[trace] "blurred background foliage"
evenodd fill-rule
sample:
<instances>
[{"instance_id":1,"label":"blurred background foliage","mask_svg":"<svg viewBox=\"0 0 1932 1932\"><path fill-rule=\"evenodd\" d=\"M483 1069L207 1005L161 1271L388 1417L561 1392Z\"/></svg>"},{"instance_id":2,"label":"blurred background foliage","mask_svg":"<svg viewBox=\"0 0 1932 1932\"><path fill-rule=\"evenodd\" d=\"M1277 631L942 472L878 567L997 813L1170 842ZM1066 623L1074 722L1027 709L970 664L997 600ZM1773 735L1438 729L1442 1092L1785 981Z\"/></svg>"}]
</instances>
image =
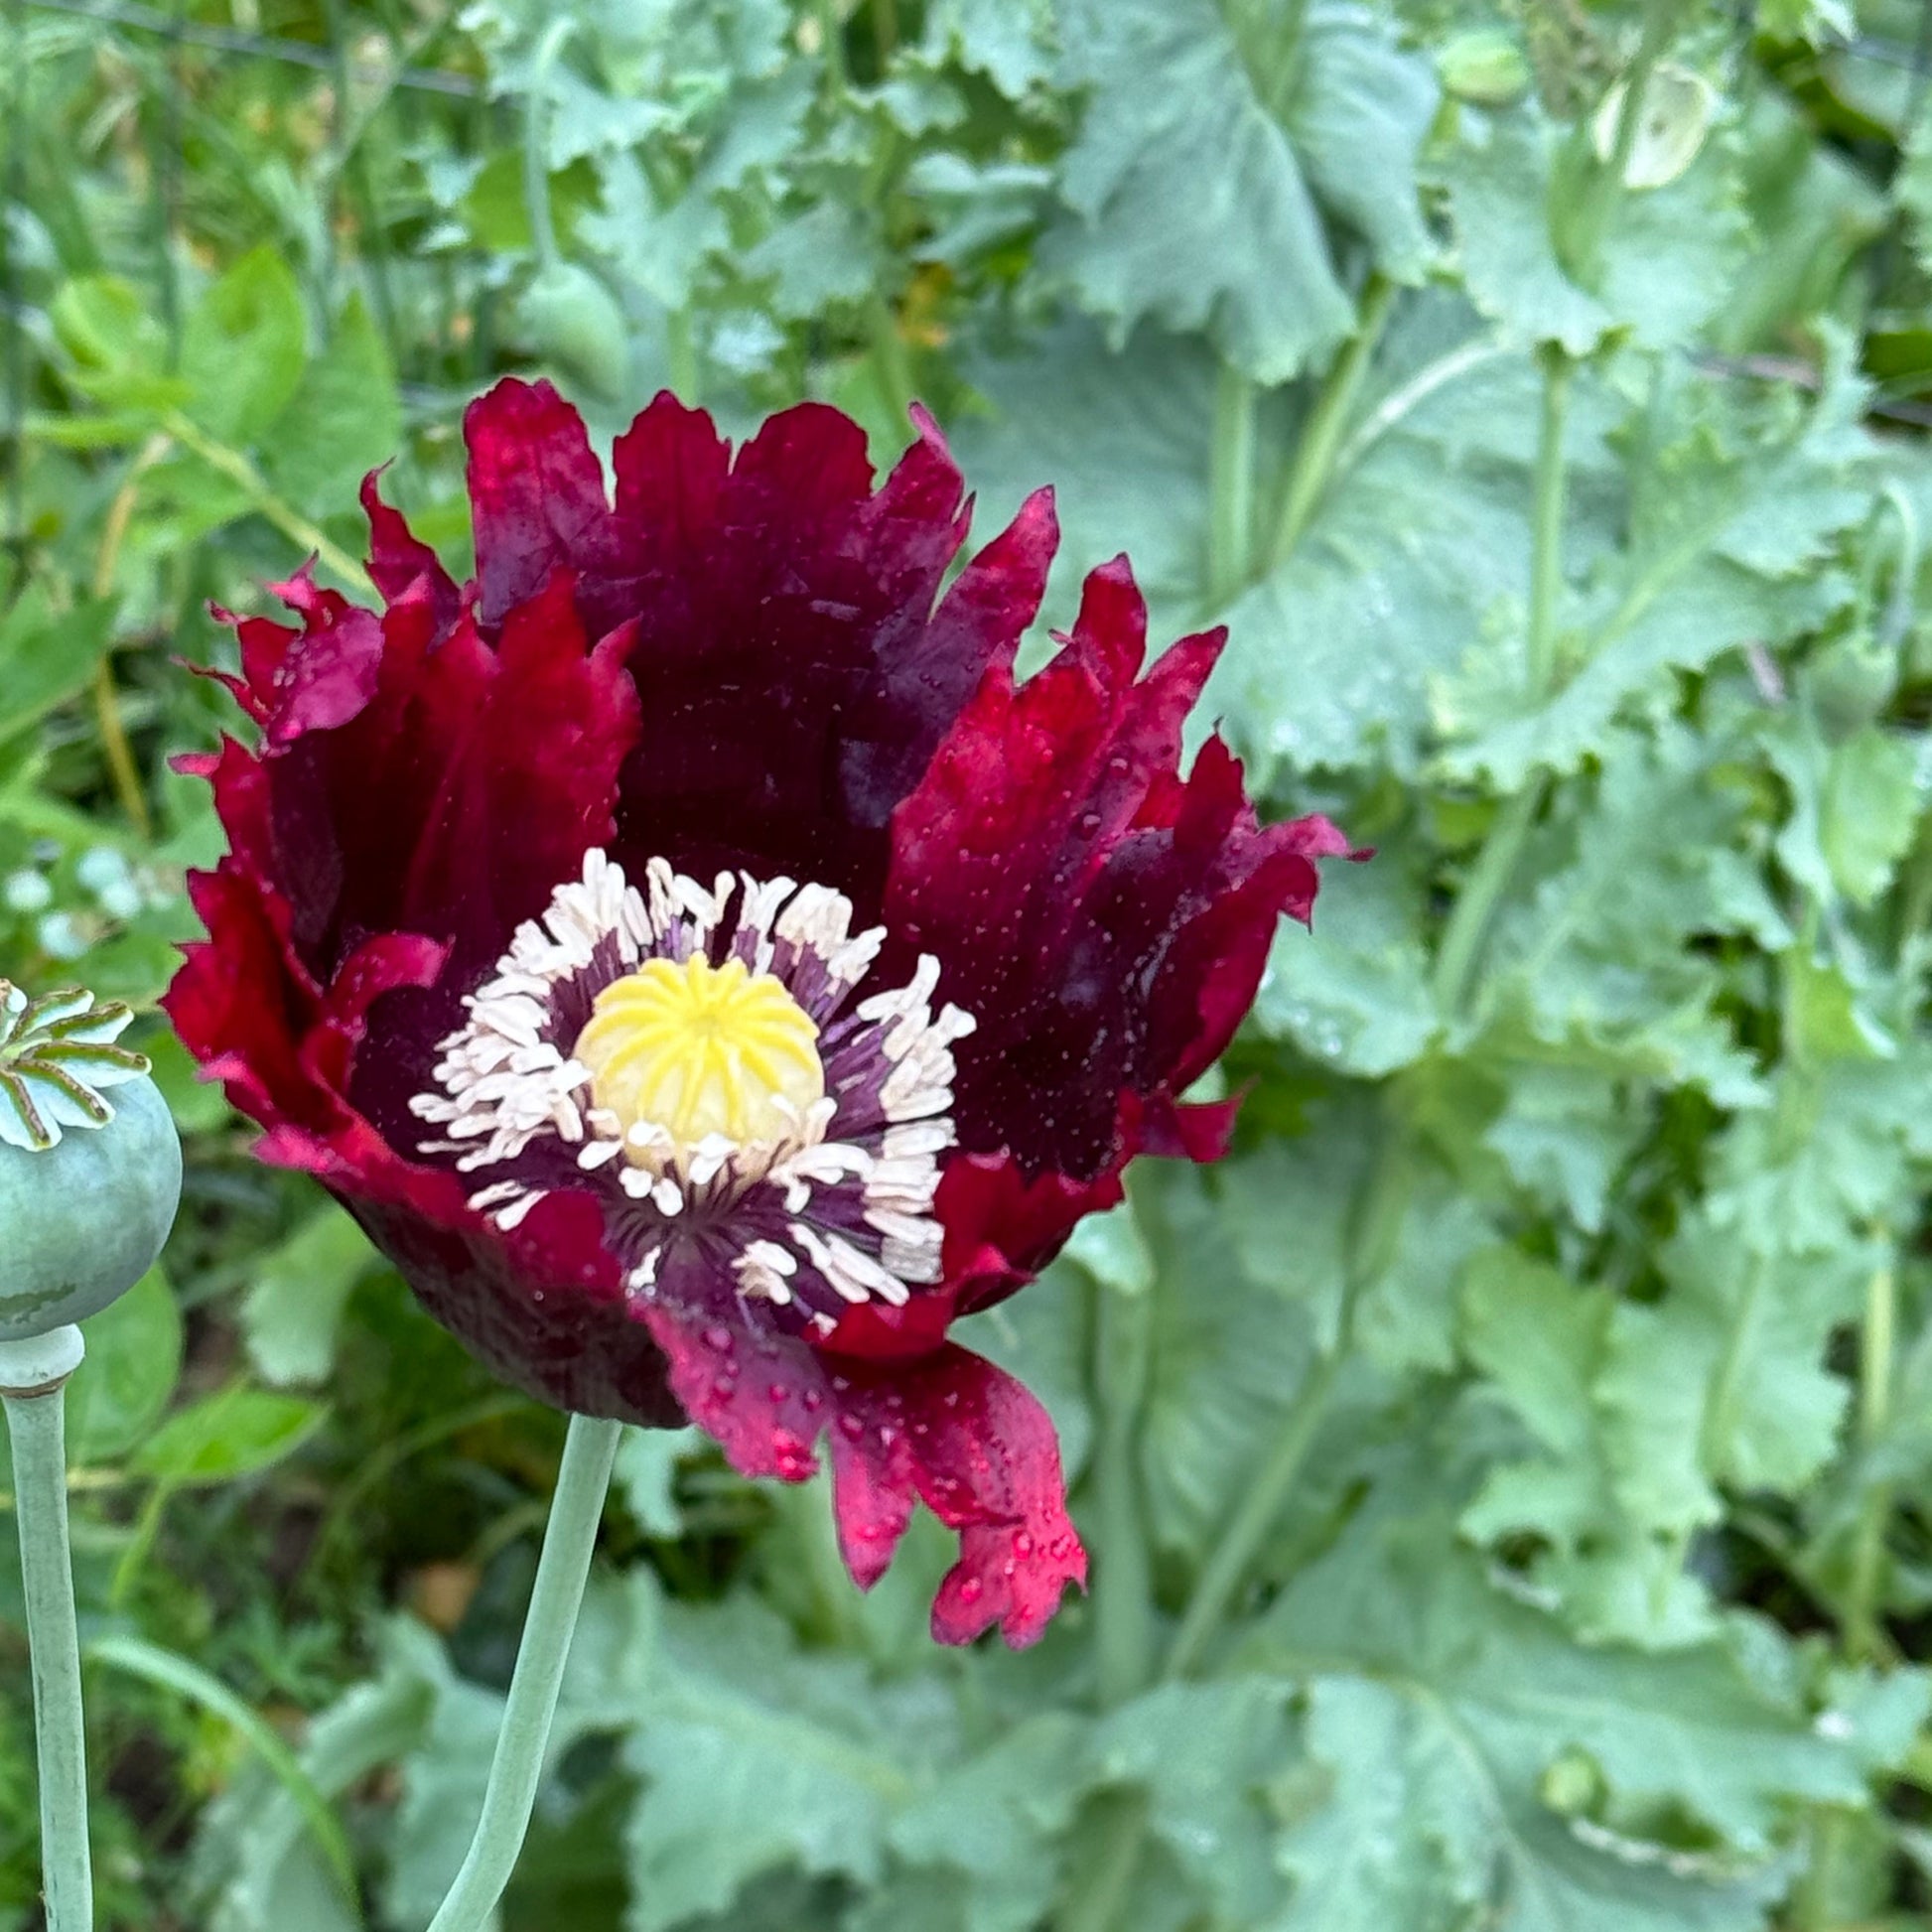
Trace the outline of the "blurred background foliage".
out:
<instances>
[{"instance_id":1,"label":"blurred background foliage","mask_svg":"<svg viewBox=\"0 0 1932 1932\"><path fill-rule=\"evenodd\" d=\"M1227 1074L1249 1093L1237 1156L1209 1175L1151 1167L1042 1284L978 1326L1054 1408L1097 1582L1031 1654L935 1652L922 1623L947 1541L926 1522L869 1600L838 1570L823 1493L743 1483L690 1432L628 1440L510 1932L845 1927L846 1932L1626 1932L1932 1929L1932 1268L1929 1256L1932 709L1932 7L1903 0L5 0L0 614L0 972L153 1002L192 923L181 879L218 848L204 791L164 764L232 720L178 660L226 660L208 603L250 610L309 552L327 581L360 587L355 483L368 466L460 566L462 404L502 369L548 370L608 435L666 383L737 429L805 394L853 411L890 461L916 396L946 422L992 532L1033 483L1055 482L1068 540L1049 615L1065 616L1084 566L1130 550L1165 637L1225 617L1234 635L1211 696L1271 811L1329 809L1379 858L1329 874L1313 937L1288 931ZM467 1842L533 1568L562 1423L489 1384L312 1186L250 1163L247 1133L152 1019L145 1033L190 1145L185 1212L161 1269L90 1329L71 1443L105 1925L148 1932L419 1932ZM25 1657L10 1535L0 1539L0 1928L37 1927Z\"/></svg>"}]
</instances>

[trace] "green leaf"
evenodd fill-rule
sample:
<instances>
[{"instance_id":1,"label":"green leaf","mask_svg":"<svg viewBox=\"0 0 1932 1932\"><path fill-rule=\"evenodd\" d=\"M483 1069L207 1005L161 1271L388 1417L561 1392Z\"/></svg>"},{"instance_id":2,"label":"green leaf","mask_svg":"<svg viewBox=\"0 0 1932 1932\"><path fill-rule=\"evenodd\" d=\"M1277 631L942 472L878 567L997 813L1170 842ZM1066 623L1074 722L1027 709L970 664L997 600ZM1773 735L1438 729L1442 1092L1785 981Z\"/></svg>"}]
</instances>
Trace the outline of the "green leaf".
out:
<instances>
[{"instance_id":1,"label":"green leaf","mask_svg":"<svg viewBox=\"0 0 1932 1932\"><path fill-rule=\"evenodd\" d=\"M1681 344L1725 301L1748 241L1732 150L1722 140L1709 140L1689 172L1661 187L1609 197L1602 242L1592 250L1584 232L1597 182L1596 163L1585 158L1578 134L1552 124L1533 101L1492 116L1467 111L1459 119L1460 138L1434 164L1448 191L1465 290L1480 310L1520 343L1555 343L1576 357L1588 353L1609 331L1624 330L1645 346L1668 349Z\"/></svg>"},{"instance_id":2,"label":"green leaf","mask_svg":"<svg viewBox=\"0 0 1932 1932\"><path fill-rule=\"evenodd\" d=\"M987 1747L942 1770L936 1781L894 1819L889 1836L895 1853L918 1865L944 1867L946 1886L957 1896L964 1892L962 1923L967 1932L1031 1932L1049 1906L1060 1874L1059 1837L1071 1819L1088 1769L1086 1722L1060 1710L1025 1717Z\"/></svg>"},{"instance_id":3,"label":"green leaf","mask_svg":"<svg viewBox=\"0 0 1932 1932\"><path fill-rule=\"evenodd\" d=\"M1692 1217L1671 1245L1664 1262L1675 1292L1661 1307L1678 1355L1711 1360L1711 1394L1701 1435L1703 1452L1712 1475L1744 1490L1792 1491L1816 1473L1832 1452L1849 1394L1845 1380L1825 1366L1831 1334L1863 1309L1864 1287L1882 1257L1875 1244L1843 1237L1830 1253L1791 1257L1766 1253L1738 1241L1722 1201L1709 1214Z\"/></svg>"},{"instance_id":4,"label":"green leaf","mask_svg":"<svg viewBox=\"0 0 1932 1932\"><path fill-rule=\"evenodd\" d=\"M1008 99L1019 101L1050 78L1053 69L1052 46L1054 23L1050 0L938 0L926 8L922 48L929 60L954 59L961 67L986 75Z\"/></svg>"},{"instance_id":5,"label":"green leaf","mask_svg":"<svg viewBox=\"0 0 1932 1932\"><path fill-rule=\"evenodd\" d=\"M1241 1488L1261 1461L1310 1366L1313 1354L1311 1310L1242 1268L1205 1181L1189 1169L1148 1167L1136 1177L1134 1212L1157 1263L1151 1349L1140 1444L1141 1475L1152 1539L1157 1546L1198 1557L1231 1512Z\"/></svg>"},{"instance_id":6,"label":"green leaf","mask_svg":"<svg viewBox=\"0 0 1932 1932\"><path fill-rule=\"evenodd\" d=\"M1773 759L1793 793L1793 813L1778 842L1779 861L1823 903L1839 894L1858 906L1869 905L1885 891L1896 867L1911 846L1920 811L1919 754L1911 740L1871 725L1829 747L1810 720L1781 720L1782 730L1766 735Z\"/></svg>"},{"instance_id":7,"label":"green leaf","mask_svg":"<svg viewBox=\"0 0 1932 1932\"><path fill-rule=\"evenodd\" d=\"M1617 731L1602 740L1595 785L1567 791L1531 851L1537 879L1528 897L1499 915L1477 1005L1495 1048L1531 1060L1560 1047L1571 1066L1544 1078L1545 1093L1513 1101L1513 1117L1570 1111L1586 1123L1594 1115L1603 1143L1565 1158L1595 1163L1566 1177L1585 1226L1597 1220L1608 1171L1629 1141L1632 1124L1587 1073L1705 1086L1725 1105L1750 1105L1762 1096L1760 1084L1718 1011L1725 981L1699 940L1710 933L1742 932L1773 944L1788 937L1759 874L1742 849L1749 798L1724 781L1718 750L1679 728L1655 736Z\"/></svg>"},{"instance_id":8,"label":"green leaf","mask_svg":"<svg viewBox=\"0 0 1932 1932\"><path fill-rule=\"evenodd\" d=\"M1416 200L1415 156L1434 112L1437 85L1427 64L1398 51L1373 13L1342 0L1314 0L1300 17L1300 33L1283 34L1265 15L1228 14L1208 0L1132 0L1108 7L1077 0L1062 22L1068 79L1093 91L1093 105L1062 165L1061 194L1076 217L1054 232L1042 249L1042 265L1068 276L1084 306L1112 324L1117 345L1143 316L1179 330L1204 327L1227 359L1260 381L1281 381L1323 355L1348 334L1353 316L1322 227L1323 211L1358 226L1391 273L1416 275L1429 251Z\"/></svg>"},{"instance_id":9,"label":"green leaf","mask_svg":"<svg viewBox=\"0 0 1932 1932\"><path fill-rule=\"evenodd\" d=\"M1255 1023L1272 1037L1290 1039L1301 1052L1339 1073L1378 1078L1423 1056L1444 1027L1429 981L1429 957L1421 936L1425 917L1424 856L1413 844L1378 843L1373 865L1326 870L1312 933L1285 922L1275 942L1254 1010Z\"/></svg>"},{"instance_id":10,"label":"green leaf","mask_svg":"<svg viewBox=\"0 0 1932 1932\"><path fill-rule=\"evenodd\" d=\"M1308 1678L1314 1746L1327 1767L1340 1817L1313 1816L1287 1843L1306 1906L1287 1926L1350 1924L1318 1915L1326 1876L1311 1862L1324 1837L1389 1895L1364 1903L1362 1923L1409 1924L1398 1912L1420 1892L1450 1925L1488 1910L1498 1932L1758 1932L1762 1908L1787 1882L1775 1857L1793 1803L1864 1804L1864 1784L1849 1751L1815 1732L1802 1710L1773 1698L1716 1642L1660 1656L1575 1644L1552 1617L1494 1588L1439 1512L1468 1475L1440 1441L1415 1441L1396 1453L1381 1483L1329 1552L1296 1576L1242 1651L1243 1663ZM1390 1785L1400 1793L1393 1846L1365 1841L1365 1817L1388 1810Z\"/></svg>"},{"instance_id":11,"label":"green leaf","mask_svg":"<svg viewBox=\"0 0 1932 1932\"><path fill-rule=\"evenodd\" d=\"M1106 1787L1136 1787L1147 1792L1150 1828L1220 1921L1232 1925L1257 1925L1279 1895L1267 1793L1295 1755L1287 1713L1292 1687L1279 1681L1237 1675L1209 1684L1165 1684L1111 1714L1098 1725L1091 1744L1092 1781Z\"/></svg>"},{"instance_id":12,"label":"green leaf","mask_svg":"<svg viewBox=\"0 0 1932 1932\"><path fill-rule=\"evenodd\" d=\"M202 426L232 447L247 448L262 437L294 396L302 377L307 345L307 319L294 278L279 254L264 244L244 255L206 291L187 318L183 334L180 369L191 390L190 412Z\"/></svg>"},{"instance_id":13,"label":"green leaf","mask_svg":"<svg viewBox=\"0 0 1932 1932\"><path fill-rule=\"evenodd\" d=\"M64 285L49 311L56 337L69 358L66 373L71 385L110 411L128 413L141 427L119 440L132 441L152 431L154 414L187 399L188 385L169 373L169 344L166 328L139 291L119 278L101 275L78 278Z\"/></svg>"},{"instance_id":14,"label":"green leaf","mask_svg":"<svg viewBox=\"0 0 1932 1932\"><path fill-rule=\"evenodd\" d=\"M1630 507L1616 562L1597 568L1587 599L1566 618L1568 676L1548 704L1528 704L1514 649L1470 652L1459 672L1435 679L1434 708L1440 730L1458 743L1447 763L1458 775L1485 775L1498 790L1514 790L1539 768L1568 772L1601 744L1615 720L1631 711L1663 712L1678 692L1673 672L1702 670L1729 649L1779 643L1816 627L1849 600L1850 585L1828 566L1837 539L1866 513L1871 446L1860 423L1864 393L1840 345L1818 398L1808 408L1785 393L1726 386L1685 368L1666 369L1640 420L1654 423L1668 408L1669 438L1630 428L1645 439L1629 480Z\"/></svg>"},{"instance_id":15,"label":"green leaf","mask_svg":"<svg viewBox=\"0 0 1932 1932\"><path fill-rule=\"evenodd\" d=\"M262 448L261 468L275 491L304 511L320 517L343 509L353 497L364 474L396 458L403 441L402 413L389 353L358 293L351 293L324 349L303 371L298 389L276 418Z\"/></svg>"},{"instance_id":16,"label":"green leaf","mask_svg":"<svg viewBox=\"0 0 1932 1932\"><path fill-rule=\"evenodd\" d=\"M1527 1428L1525 1452L1497 1462L1459 1519L1463 1534L1481 1542L1537 1540L1528 1573L1584 1635L1667 1648L1710 1637L1714 1625L1703 1589L1682 1572L1683 1536L1716 1515L1716 1502L1697 1457L1708 1359L1689 1363L1668 1344L1658 1346L1652 1311L1618 1307L1604 1294L1580 1290L1555 1268L1499 1246L1472 1258L1461 1294L1462 1347Z\"/></svg>"},{"instance_id":17,"label":"green leaf","mask_svg":"<svg viewBox=\"0 0 1932 1932\"><path fill-rule=\"evenodd\" d=\"M236 1384L177 1412L158 1428L131 1457L129 1466L139 1473L173 1484L195 1484L232 1480L258 1472L291 1453L319 1429L329 1412L323 1405Z\"/></svg>"},{"instance_id":18,"label":"green leaf","mask_svg":"<svg viewBox=\"0 0 1932 1932\"><path fill-rule=\"evenodd\" d=\"M633 1932L657 1932L699 1912L724 1910L752 1877L794 1863L809 1873L842 1873L864 1886L881 1876L887 1827L918 1789L907 1756L931 1759L945 1755L945 1711L929 1686L868 1687L864 1666L852 1656L802 1654L771 1613L746 1597L707 1607L665 1604L662 1642L644 1699L644 1721L624 1741L625 1766L649 1781L627 1834Z\"/></svg>"},{"instance_id":19,"label":"green leaf","mask_svg":"<svg viewBox=\"0 0 1932 1932\"><path fill-rule=\"evenodd\" d=\"M755 279L771 281L771 303L777 316L790 322L809 319L838 304L857 304L879 287L887 272L875 225L862 210L827 200L777 224L740 258L743 272Z\"/></svg>"},{"instance_id":20,"label":"green leaf","mask_svg":"<svg viewBox=\"0 0 1932 1932\"><path fill-rule=\"evenodd\" d=\"M702 1449L706 1440L694 1427L667 1430L637 1428L626 1431L617 1454L614 1477L619 1492L644 1535L669 1539L684 1533L683 1517L673 1490L679 1463Z\"/></svg>"},{"instance_id":21,"label":"green leaf","mask_svg":"<svg viewBox=\"0 0 1932 1932\"><path fill-rule=\"evenodd\" d=\"M1297 1137L1275 1136L1246 1157L1225 1163L1216 1175L1226 1233L1250 1278L1290 1304L1309 1308L1319 1347L1332 1347L1345 1280L1358 1261L1356 1220L1376 1183L1378 1162L1393 1159L1397 1171L1385 1211L1387 1226L1357 1297L1352 1341L1370 1360L1388 1371L1448 1367L1453 1356L1453 1283L1466 1260L1495 1237L1486 1210L1426 1154L1416 1150L1383 1157L1378 1151L1390 1132L1386 1117L1372 1101L1356 1093L1310 1110L1308 1130ZM1211 1418L1196 1426L1212 1431Z\"/></svg>"},{"instance_id":22,"label":"green leaf","mask_svg":"<svg viewBox=\"0 0 1932 1932\"><path fill-rule=\"evenodd\" d=\"M1269 1932L1463 1932L1485 1887L1479 1852L1494 1830L1481 1790L1465 1775L1454 1750L1427 1711L1364 1679L1316 1678L1307 1687L1305 1728L1308 1749L1319 1773L1318 1800L1305 1817L1293 1818L1280 1850L1281 1864L1296 1888L1285 1910L1269 1922Z\"/></svg>"},{"instance_id":23,"label":"green leaf","mask_svg":"<svg viewBox=\"0 0 1932 1932\"><path fill-rule=\"evenodd\" d=\"M357 1224L340 1207L330 1203L316 1211L286 1238L261 1256L240 1306L241 1327L251 1363L264 1381L276 1388L319 1383L329 1378L334 1365L337 1329L350 1293L377 1259Z\"/></svg>"},{"instance_id":24,"label":"green leaf","mask_svg":"<svg viewBox=\"0 0 1932 1932\"><path fill-rule=\"evenodd\" d=\"M69 1455L76 1466L111 1460L139 1445L167 1407L181 1368L183 1323L169 1280L158 1263L135 1286L83 1325L86 1356L69 1386L66 1397Z\"/></svg>"},{"instance_id":25,"label":"green leaf","mask_svg":"<svg viewBox=\"0 0 1932 1932\"><path fill-rule=\"evenodd\" d=\"M1431 730L1430 681L1450 671L1474 641L1509 626L1528 583L1530 550L1527 514L1538 389L1530 358L1501 350L1459 303L1424 297L1397 315L1339 448L1327 488L1298 544L1226 609L1231 637L1210 693L1228 714L1230 737L1265 786L1281 768L1371 766L1413 779ZM1584 428L1596 429L1602 412L1592 399L1580 413ZM1580 437L1579 460L1599 456Z\"/></svg>"},{"instance_id":26,"label":"green leaf","mask_svg":"<svg viewBox=\"0 0 1932 1932\"><path fill-rule=\"evenodd\" d=\"M0 620L0 745L32 728L50 711L77 696L91 681L110 644L116 606L113 600L84 600L70 610L58 613L48 603L45 591L38 585L30 587Z\"/></svg>"}]
</instances>

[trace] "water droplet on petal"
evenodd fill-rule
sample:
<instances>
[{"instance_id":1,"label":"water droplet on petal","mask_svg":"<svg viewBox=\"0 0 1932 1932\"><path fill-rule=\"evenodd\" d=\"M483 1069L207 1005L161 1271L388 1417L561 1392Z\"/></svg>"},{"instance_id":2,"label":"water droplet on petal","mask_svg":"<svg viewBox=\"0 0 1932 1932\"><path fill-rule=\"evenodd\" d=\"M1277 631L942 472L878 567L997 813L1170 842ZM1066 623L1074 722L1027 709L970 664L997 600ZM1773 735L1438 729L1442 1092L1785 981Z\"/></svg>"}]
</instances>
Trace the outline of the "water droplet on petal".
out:
<instances>
[{"instance_id":1,"label":"water droplet on petal","mask_svg":"<svg viewBox=\"0 0 1932 1932\"><path fill-rule=\"evenodd\" d=\"M714 1350L721 1353L730 1353L734 1344L734 1338L731 1330L721 1322L706 1328L703 1335L704 1342Z\"/></svg>"}]
</instances>

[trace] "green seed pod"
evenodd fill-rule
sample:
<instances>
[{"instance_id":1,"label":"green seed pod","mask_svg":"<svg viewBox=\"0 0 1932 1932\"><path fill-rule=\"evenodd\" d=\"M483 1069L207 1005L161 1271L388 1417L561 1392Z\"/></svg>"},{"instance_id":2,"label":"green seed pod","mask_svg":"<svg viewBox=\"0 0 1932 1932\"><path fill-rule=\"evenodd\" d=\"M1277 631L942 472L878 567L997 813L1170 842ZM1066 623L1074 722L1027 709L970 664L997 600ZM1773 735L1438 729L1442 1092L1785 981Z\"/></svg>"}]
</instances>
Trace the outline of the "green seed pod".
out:
<instances>
[{"instance_id":1,"label":"green seed pod","mask_svg":"<svg viewBox=\"0 0 1932 1932\"><path fill-rule=\"evenodd\" d=\"M171 1114L151 1079L146 1057L113 1043L132 1016L120 1003L96 1005L91 994L72 989L30 999L0 979L0 1345L39 1336L96 1313L138 1281L156 1259L174 1219L182 1178L181 1149Z\"/></svg>"},{"instance_id":2,"label":"green seed pod","mask_svg":"<svg viewBox=\"0 0 1932 1932\"><path fill-rule=\"evenodd\" d=\"M1509 106L1527 94L1533 78L1527 59L1512 38L1500 29L1478 28L1455 34L1443 45L1437 55L1438 71L1446 91L1455 98L1480 107L1497 109Z\"/></svg>"},{"instance_id":3,"label":"green seed pod","mask_svg":"<svg viewBox=\"0 0 1932 1932\"><path fill-rule=\"evenodd\" d=\"M556 262L540 270L517 304L517 323L532 351L554 362L563 372L609 400L622 395L628 376L629 358L626 324L616 298L598 277L577 263Z\"/></svg>"}]
</instances>

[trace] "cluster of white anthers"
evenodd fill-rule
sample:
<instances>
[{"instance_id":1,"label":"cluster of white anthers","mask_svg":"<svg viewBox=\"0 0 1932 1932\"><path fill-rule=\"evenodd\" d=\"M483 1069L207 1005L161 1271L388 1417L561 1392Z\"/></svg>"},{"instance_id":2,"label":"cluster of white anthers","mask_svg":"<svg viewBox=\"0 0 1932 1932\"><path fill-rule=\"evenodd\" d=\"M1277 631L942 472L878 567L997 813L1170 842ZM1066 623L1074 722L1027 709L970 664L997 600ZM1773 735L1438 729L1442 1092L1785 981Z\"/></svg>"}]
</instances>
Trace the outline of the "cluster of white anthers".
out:
<instances>
[{"instance_id":1,"label":"cluster of white anthers","mask_svg":"<svg viewBox=\"0 0 1932 1932\"><path fill-rule=\"evenodd\" d=\"M414 1097L412 1111L444 1132L423 1151L456 1155L459 1171L498 1173L468 1198L507 1231L557 1185L590 1186L605 1197L607 1237L634 1293L654 1292L667 1246L687 1237L726 1257L738 1292L788 1308L826 1329L842 1306L906 1300L908 1286L939 1279L942 1232L932 1213L941 1156L952 1144L953 1043L973 1031L973 1017L951 1004L932 1011L939 962L922 955L908 984L850 1003L884 944L884 928L851 933L852 902L824 886L721 874L710 890L653 858L641 894L601 850L587 852L582 879L559 887L541 917L521 924L490 979L466 998L467 1024L439 1043L438 1090ZM758 1049L735 1055L718 1079L739 1102L730 1132L676 1133L674 1122L611 1101L619 1089L589 1049L599 999L657 962L683 968L702 1002L753 990L785 1034L793 1078ZM648 1069L622 1089L626 1097L667 1091Z\"/></svg>"}]
</instances>

